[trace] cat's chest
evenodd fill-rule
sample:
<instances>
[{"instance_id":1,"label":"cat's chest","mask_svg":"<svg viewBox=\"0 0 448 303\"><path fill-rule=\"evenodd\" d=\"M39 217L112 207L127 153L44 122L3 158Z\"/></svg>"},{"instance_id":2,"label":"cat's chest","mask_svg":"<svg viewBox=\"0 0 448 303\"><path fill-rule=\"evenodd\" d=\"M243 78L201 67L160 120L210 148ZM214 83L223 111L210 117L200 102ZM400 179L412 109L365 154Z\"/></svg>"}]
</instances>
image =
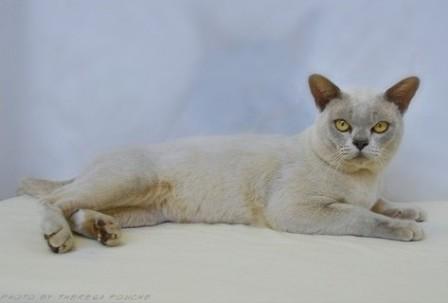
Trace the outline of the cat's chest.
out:
<instances>
[{"instance_id":1,"label":"cat's chest","mask_svg":"<svg viewBox=\"0 0 448 303\"><path fill-rule=\"evenodd\" d=\"M343 202L364 207L366 208L370 208L375 204L378 199L378 185L377 180L370 177L361 175L355 176L348 176L341 179L339 185L340 192L341 198Z\"/></svg>"}]
</instances>

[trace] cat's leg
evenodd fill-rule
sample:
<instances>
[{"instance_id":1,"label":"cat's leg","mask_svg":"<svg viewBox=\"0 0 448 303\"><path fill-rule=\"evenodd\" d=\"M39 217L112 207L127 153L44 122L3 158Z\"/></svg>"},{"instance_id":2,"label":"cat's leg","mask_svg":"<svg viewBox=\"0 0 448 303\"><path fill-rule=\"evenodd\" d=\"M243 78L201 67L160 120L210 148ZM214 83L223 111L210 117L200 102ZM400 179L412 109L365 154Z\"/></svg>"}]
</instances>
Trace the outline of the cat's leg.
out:
<instances>
[{"instance_id":1,"label":"cat's leg","mask_svg":"<svg viewBox=\"0 0 448 303\"><path fill-rule=\"evenodd\" d=\"M120 227L131 227L157 224L164 221L162 210L166 200L160 197L165 197L166 187L163 182L147 186L147 191L140 191L133 188L127 189L122 186L111 186L107 193L98 192L98 188L84 182L79 185L74 182L47 196L47 203L51 220L44 218L45 233L48 244L53 252L60 253L68 251L73 247L73 239L67 219L69 220L71 227L74 231L87 237L96 239L105 245L110 246L118 245L120 241ZM141 205L141 208L131 205ZM113 191L119 188L118 192ZM153 211L145 211L147 209Z\"/></svg>"},{"instance_id":2,"label":"cat's leg","mask_svg":"<svg viewBox=\"0 0 448 303\"><path fill-rule=\"evenodd\" d=\"M77 209L69 218L70 226L73 231L86 237L95 239L106 246L115 246L120 244L121 230L120 226L116 219L111 216L89 209Z\"/></svg>"},{"instance_id":3,"label":"cat's leg","mask_svg":"<svg viewBox=\"0 0 448 303\"><path fill-rule=\"evenodd\" d=\"M394 240L407 241L413 241L422 240L424 236L423 231L419 225L414 221L393 219L373 212L367 209L353 205L344 203L332 203L326 204L300 205L293 210L288 212L288 218L277 217L273 225L277 229L298 233L337 235L350 235L381 238ZM283 208L282 212L286 211Z\"/></svg>"},{"instance_id":4,"label":"cat's leg","mask_svg":"<svg viewBox=\"0 0 448 303\"><path fill-rule=\"evenodd\" d=\"M115 201L110 199L109 194L103 193L94 187L94 183L88 183L75 181L58 189L42 197L42 201L44 201L45 209L41 224L44 236L51 250L56 253L63 253L73 249L74 243L71 228L71 220L81 215L75 213L80 209L97 209L103 207L110 207ZM103 241L106 246L109 241L104 239L108 236L104 235ZM75 231L84 234L82 230L74 228ZM100 231L107 227L105 225ZM108 223L107 229L110 225Z\"/></svg>"},{"instance_id":5,"label":"cat's leg","mask_svg":"<svg viewBox=\"0 0 448 303\"><path fill-rule=\"evenodd\" d=\"M68 219L77 209L88 209L100 211L117 208L131 208L136 207L157 209L162 207L168 200L172 191L172 186L170 182L136 176L132 177L123 177L107 178L94 176L87 178L80 178L71 183L60 188L43 198L50 203L60 208Z\"/></svg>"},{"instance_id":6,"label":"cat's leg","mask_svg":"<svg viewBox=\"0 0 448 303\"><path fill-rule=\"evenodd\" d=\"M46 241L50 249L55 253L64 253L69 251L73 248L74 244L73 234L67 221L61 209L55 206L48 203L43 203L43 214L41 224L41 230Z\"/></svg>"},{"instance_id":7,"label":"cat's leg","mask_svg":"<svg viewBox=\"0 0 448 303\"><path fill-rule=\"evenodd\" d=\"M69 220L72 230L79 234L83 235L89 238L95 239L107 246L115 246L120 244L121 231L121 227L135 227L156 225L167 221L163 213L163 209L156 209L136 207L121 207L119 208L107 209L100 212L98 211L87 209L78 209L70 216Z\"/></svg>"},{"instance_id":8,"label":"cat's leg","mask_svg":"<svg viewBox=\"0 0 448 303\"><path fill-rule=\"evenodd\" d=\"M105 155L99 158L80 175L71 182L63 185L42 196L41 199L50 207L48 212L53 219L46 223L44 232L48 237L47 241L54 252L66 252L73 246L73 240L67 219L72 217L79 209L97 211L101 212L108 209L128 207L139 207L155 209L163 208L171 196L174 186L171 182L159 179L153 162L146 150L132 150ZM98 214L87 212L86 216L91 218L85 221L92 223L80 231L90 236L97 235L106 229L107 234L105 238L109 237L108 228L115 229L115 223L120 226L119 222L114 222L109 218L102 221L96 217L103 217ZM112 232L110 238L102 241L107 245L114 245L113 240L118 240L118 233ZM59 231L64 231L67 241L59 240ZM88 233L87 228L96 228ZM82 212L74 217L81 216ZM103 226L102 223L110 223Z\"/></svg>"},{"instance_id":9,"label":"cat's leg","mask_svg":"<svg viewBox=\"0 0 448 303\"><path fill-rule=\"evenodd\" d=\"M137 227L147 226L151 226L155 225L169 221L164 213L163 207L151 207L147 208L143 207L118 207L120 208L115 208L103 210L102 212L109 215L113 217L122 228Z\"/></svg>"},{"instance_id":10,"label":"cat's leg","mask_svg":"<svg viewBox=\"0 0 448 303\"><path fill-rule=\"evenodd\" d=\"M85 187L75 190L65 189L63 196L59 191L56 197L48 195L47 199L53 203L47 202L49 210L43 220L45 238L53 252L60 253L68 251L73 247L73 237L68 223L66 219L68 217L72 229L78 233L91 238L95 238L103 244L109 246L119 245L120 241L120 227L131 227L153 225L166 221L163 215L164 199L158 200L166 188L162 185L160 186L150 186L151 190L155 190L157 194L149 193L131 193L127 190L128 198L120 200L111 199L109 195L97 194L93 188ZM145 200L145 197L153 197L157 200L153 202ZM139 204L146 207L125 206L128 204ZM116 195L120 197L120 192Z\"/></svg>"},{"instance_id":11,"label":"cat's leg","mask_svg":"<svg viewBox=\"0 0 448 303\"><path fill-rule=\"evenodd\" d=\"M415 208L403 208L400 204L396 203L388 202L381 199L372 207L372 211L392 218L412 220L419 222L426 221L427 217L426 212L419 208L413 207Z\"/></svg>"}]
</instances>

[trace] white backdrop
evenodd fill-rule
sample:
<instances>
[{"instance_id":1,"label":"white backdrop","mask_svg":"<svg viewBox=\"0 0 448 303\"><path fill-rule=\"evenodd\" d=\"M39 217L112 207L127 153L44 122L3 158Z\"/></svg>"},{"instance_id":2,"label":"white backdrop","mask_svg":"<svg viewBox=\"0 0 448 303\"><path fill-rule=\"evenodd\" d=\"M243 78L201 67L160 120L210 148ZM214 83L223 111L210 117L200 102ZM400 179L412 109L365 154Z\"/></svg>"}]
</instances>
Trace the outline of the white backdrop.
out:
<instances>
[{"instance_id":1,"label":"white backdrop","mask_svg":"<svg viewBox=\"0 0 448 303\"><path fill-rule=\"evenodd\" d=\"M313 121L316 112L306 84L308 73L317 72L327 75L340 86L370 86L384 89L405 75L416 74L422 78L421 88L406 117L407 129L401 150L388 172L385 187L386 196L396 200L448 200L447 171L447 74L448 68L447 57L448 1L296 1L260 0L234 1L164 0L142 1L62 1L42 0L30 1L0 0L0 198L11 197L20 178L30 175L58 179L73 177L95 154L118 146L156 142L187 135L224 134L243 132L278 133L289 134L299 132Z\"/></svg>"}]
</instances>

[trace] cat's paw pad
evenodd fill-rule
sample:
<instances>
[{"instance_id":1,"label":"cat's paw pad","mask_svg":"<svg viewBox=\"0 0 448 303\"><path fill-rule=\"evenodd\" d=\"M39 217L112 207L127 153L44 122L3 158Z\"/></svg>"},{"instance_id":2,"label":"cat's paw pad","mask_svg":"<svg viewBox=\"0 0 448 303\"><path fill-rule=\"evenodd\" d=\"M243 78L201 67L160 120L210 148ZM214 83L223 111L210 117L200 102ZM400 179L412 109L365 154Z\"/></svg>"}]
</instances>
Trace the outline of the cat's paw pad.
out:
<instances>
[{"instance_id":1,"label":"cat's paw pad","mask_svg":"<svg viewBox=\"0 0 448 303\"><path fill-rule=\"evenodd\" d=\"M394 236L399 240L404 241L416 241L423 240L424 237L424 233L422 228L418 224L413 221L404 221L399 224L397 224L392 228Z\"/></svg>"},{"instance_id":2,"label":"cat's paw pad","mask_svg":"<svg viewBox=\"0 0 448 303\"><path fill-rule=\"evenodd\" d=\"M389 216L389 217L408 220L413 220L419 222L421 222L426 221L427 217L426 212L419 208L392 208L394 209L389 209L385 211L385 215Z\"/></svg>"},{"instance_id":3,"label":"cat's paw pad","mask_svg":"<svg viewBox=\"0 0 448 303\"><path fill-rule=\"evenodd\" d=\"M64 225L53 231L48 230L44 232L44 237L50 249L55 253L64 253L69 251L73 248L74 244L73 234L68 226Z\"/></svg>"},{"instance_id":4,"label":"cat's paw pad","mask_svg":"<svg viewBox=\"0 0 448 303\"><path fill-rule=\"evenodd\" d=\"M423 210L419 208L414 208L415 213L416 211L415 221L420 222L428 221L427 220L427 215L426 211Z\"/></svg>"},{"instance_id":5,"label":"cat's paw pad","mask_svg":"<svg viewBox=\"0 0 448 303\"><path fill-rule=\"evenodd\" d=\"M94 227L96 231L97 239L100 242L104 245L109 246L116 246L120 244L121 233L121 229L118 223L111 217L109 218L100 218L96 219L94 223Z\"/></svg>"}]
</instances>

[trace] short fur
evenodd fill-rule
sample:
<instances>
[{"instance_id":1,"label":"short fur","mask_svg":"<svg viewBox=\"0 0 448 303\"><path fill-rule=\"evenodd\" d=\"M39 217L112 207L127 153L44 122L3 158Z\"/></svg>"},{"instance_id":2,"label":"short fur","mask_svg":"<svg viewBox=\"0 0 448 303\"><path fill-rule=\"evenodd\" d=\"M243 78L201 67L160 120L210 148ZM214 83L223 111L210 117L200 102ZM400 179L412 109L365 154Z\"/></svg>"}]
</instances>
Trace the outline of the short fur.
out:
<instances>
[{"instance_id":1,"label":"short fur","mask_svg":"<svg viewBox=\"0 0 448 303\"><path fill-rule=\"evenodd\" d=\"M39 197L44 203L43 233L52 251L62 253L71 250L74 244L72 231L99 241L104 245L113 246L119 244L121 227L149 226L164 222L219 223L244 224L268 227L276 230L296 233L363 236L405 241L421 240L423 236L422 228L414 221L424 221L425 213L418 209L404 209L380 198L378 186L382 171L399 146L403 131L402 116L418 87L418 78L412 77L402 80L384 93L373 93L365 91L344 92L322 75L312 75L309 79L310 89L321 112L313 126L296 136L273 136L245 135L230 137L215 137L193 138L110 153L100 157L72 181L58 182L34 179L25 179L19 192ZM372 128L378 121L387 121L390 126L383 134L373 133ZM337 119L343 119L350 124L350 131L342 132L334 127ZM355 143L356 139L369 143L360 150Z\"/></svg>"}]
</instances>

